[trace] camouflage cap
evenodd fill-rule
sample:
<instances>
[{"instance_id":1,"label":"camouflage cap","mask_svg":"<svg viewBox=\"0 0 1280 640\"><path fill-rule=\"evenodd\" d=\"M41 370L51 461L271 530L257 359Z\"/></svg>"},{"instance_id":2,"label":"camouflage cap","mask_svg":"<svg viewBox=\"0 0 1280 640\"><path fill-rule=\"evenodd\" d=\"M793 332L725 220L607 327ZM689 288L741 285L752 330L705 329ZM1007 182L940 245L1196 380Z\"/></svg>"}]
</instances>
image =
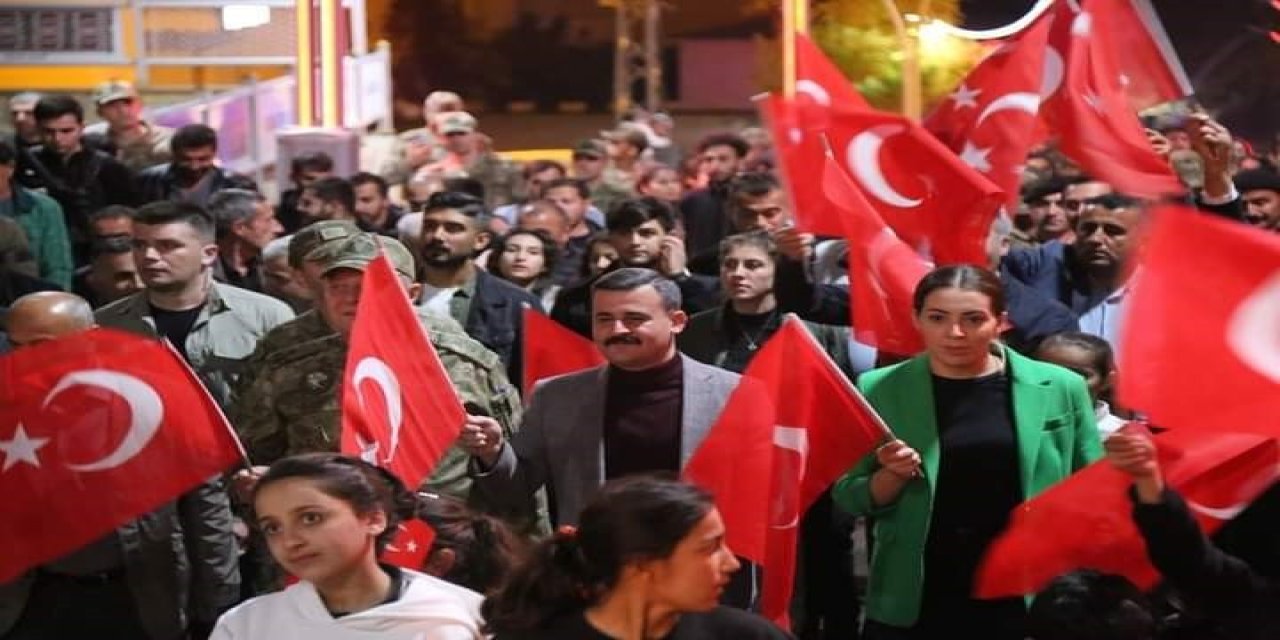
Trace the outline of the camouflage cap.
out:
<instances>
[{"instance_id":1,"label":"camouflage cap","mask_svg":"<svg viewBox=\"0 0 1280 640\"><path fill-rule=\"evenodd\" d=\"M290 240L288 252L288 262L290 266L296 269L301 267L304 260L320 258L309 256L313 251L322 246L349 238L360 233L360 228L351 220L326 220L313 223L297 231Z\"/></svg>"},{"instance_id":2,"label":"camouflage cap","mask_svg":"<svg viewBox=\"0 0 1280 640\"><path fill-rule=\"evenodd\" d=\"M112 80L101 84L96 87L93 94L93 99L95 104L100 106L117 100L128 99L134 99L138 97L138 93L134 85L128 81L120 80Z\"/></svg>"},{"instance_id":3,"label":"camouflage cap","mask_svg":"<svg viewBox=\"0 0 1280 640\"><path fill-rule=\"evenodd\" d=\"M455 111L451 112L440 113L434 116L434 122L436 130L442 135L447 135L451 133L470 133L474 132L477 126L477 121L471 114L461 111Z\"/></svg>"},{"instance_id":4,"label":"camouflage cap","mask_svg":"<svg viewBox=\"0 0 1280 640\"><path fill-rule=\"evenodd\" d=\"M607 156L607 151L604 145L601 141L594 139L586 139L580 141L572 148L572 157L584 156L593 157L600 159Z\"/></svg>"},{"instance_id":5,"label":"camouflage cap","mask_svg":"<svg viewBox=\"0 0 1280 640\"><path fill-rule=\"evenodd\" d=\"M308 259L316 259L323 262L324 273L327 274L337 269L345 268L364 271L369 263L376 258L380 250L379 245L384 249L393 267L397 273L410 279L415 279L415 263L411 251L394 238L379 236L369 233L359 233L332 247L323 247L323 257L308 256Z\"/></svg>"}]
</instances>

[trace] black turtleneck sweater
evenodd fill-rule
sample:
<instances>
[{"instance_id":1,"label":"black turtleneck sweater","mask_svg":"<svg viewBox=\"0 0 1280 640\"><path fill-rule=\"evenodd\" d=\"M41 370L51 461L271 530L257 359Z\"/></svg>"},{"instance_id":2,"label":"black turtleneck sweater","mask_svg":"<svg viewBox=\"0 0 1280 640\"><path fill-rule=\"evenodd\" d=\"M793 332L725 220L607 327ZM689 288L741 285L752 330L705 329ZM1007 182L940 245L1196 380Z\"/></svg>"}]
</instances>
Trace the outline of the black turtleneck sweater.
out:
<instances>
[{"instance_id":1,"label":"black turtleneck sweater","mask_svg":"<svg viewBox=\"0 0 1280 640\"><path fill-rule=\"evenodd\" d=\"M642 371L628 371L613 367L609 368L603 430L605 453L605 477L609 479L637 473L661 471L679 472L681 459L682 394L683 382L682 359L677 355L664 364Z\"/></svg>"}]
</instances>

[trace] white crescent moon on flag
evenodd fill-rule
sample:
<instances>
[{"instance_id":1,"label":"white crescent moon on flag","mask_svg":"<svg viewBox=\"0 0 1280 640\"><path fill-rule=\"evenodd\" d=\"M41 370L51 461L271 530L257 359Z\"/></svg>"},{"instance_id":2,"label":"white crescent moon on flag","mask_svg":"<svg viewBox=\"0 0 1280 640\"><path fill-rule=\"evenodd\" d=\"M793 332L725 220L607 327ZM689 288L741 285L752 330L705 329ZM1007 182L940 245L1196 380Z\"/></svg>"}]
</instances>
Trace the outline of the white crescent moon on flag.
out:
<instances>
[{"instance_id":1,"label":"white crescent moon on flag","mask_svg":"<svg viewBox=\"0 0 1280 640\"><path fill-rule=\"evenodd\" d=\"M1189 508L1195 512L1215 518L1224 521L1229 521L1237 516L1248 506L1247 503L1241 503L1228 507L1217 508L1204 506L1187 498L1186 502Z\"/></svg>"},{"instance_id":2,"label":"white crescent moon on flag","mask_svg":"<svg viewBox=\"0 0 1280 640\"><path fill-rule=\"evenodd\" d=\"M1063 81L1065 73L1065 63L1060 53L1053 46L1047 46L1044 55L1042 84L1040 90L1041 97L1046 99L1055 93L1060 87Z\"/></svg>"},{"instance_id":3,"label":"white crescent moon on flag","mask_svg":"<svg viewBox=\"0 0 1280 640\"><path fill-rule=\"evenodd\" d=\"M831 98L828 92L819 84L809 79L801 79L796 81L794 90L798 94L804 94L809 96L816 102L823 106L831 106Z\"/></svg>"},{"instance_id":4,"label":"white crescent moon on flag","mask_svg":"<svg viewBox=\"0 0 1280 640\"><path fill-rule=\"evenodd\" d=\"M127 462L141 452L158 431L164 415L163 401L153 387L136 377L116 371L104 369L92 369L72 372L62 377L54 386L44 400L43 406L47 407L61 392L71 387L81 385L97 387L120 395L130 407L131 416L128 431L115 450L98 460L82 464L66 464L68 468L78 472L99 471L117 467Z\"/></svg>"},{"instance_id":5,"label":"white crescent moon on flag","mask_svg":"<svg viewBox=\"0 0 1280 640\"><path fill-rule=\"evenodd\" d=\"M987 105L976 121L975 127L979 126L990 116L1001 111L1010 110L1018 110L1023 111L1033 116L1037 115L1041 97L1036 94L1027 92L1006 93Z\"/></svg>"},{"instance_id":6,"label":"white crescent moon on flag","mask_svg":"<svg viewBox=\"0 0 1280 640\"><path fill-rule=\"evenodd\" d=\"M1238 305L1228 322L1225 339L1228 345L1237 357L1245 364L1274 383L1280 384L1280 271L1277 271L1261 284L1251 295Z\"/></svg>"},{"instance_id":7,"label":"white crescent moon on flag","mask_svg":"<svg viewBox=\"0 0 1280 640\"><path fill-rule=\"evenodd\" d=\"M780 425L775 425L773 433L773 444L777 447L796 452L800 458L800 467L795 481L797 489L802 482L806 472L807 460L810 448L807 429ZM797 526L800 516L797 510L789 523L771 526L780 529L793 528Z\"/></svg>"},{"instance_id":8,"label":"white crescent moon on flag","mask_svg":"<svg viewBox=\"0 0 1280 640\"><path fill-rule=\"evenodd\" d=\"M357 397L364 408L364 398L359 386L366 380L372 380L379 388L383 396L387 409L390 428L390 440L387 453L382 462L388 462L393 459L398 447L402 418L401 388L397 377L384 361L376 357L368 356L358 362L352 377L352 383L355 387Z\"/></svg>"},{"instance_id":9,"label":"white crescent moon on flag","mask_svg":"<svg viewBox=\"0 0 1280 640\"><path fill-rule=\"evenodd\" d=\"M871 128L856 135L849 144L846 154L846 160L852 172L868 193L889 205L900 208L912 208L920 205L923 200L909 198L896 191L888 182L883 173L879 157L881 147L886 139L905 131L906 126L898 124L888 124Z\"/></svg>"}]
</instances>

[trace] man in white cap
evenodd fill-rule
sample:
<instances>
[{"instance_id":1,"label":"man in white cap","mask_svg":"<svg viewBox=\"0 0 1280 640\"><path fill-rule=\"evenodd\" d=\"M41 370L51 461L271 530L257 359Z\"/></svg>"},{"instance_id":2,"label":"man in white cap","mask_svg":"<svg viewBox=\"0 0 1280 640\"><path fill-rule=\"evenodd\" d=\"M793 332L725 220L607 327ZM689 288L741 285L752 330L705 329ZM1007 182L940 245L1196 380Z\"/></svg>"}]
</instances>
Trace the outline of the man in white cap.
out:
<instances>
[{"instance_id":1,"label":"man in white cap","mask_svg":"<svg viewBox=\"0 0 1280 640\"><path fill-rule=\"evenodd\" d=\"M133 84L126 81L114 80L98 85L93 95L97 113L102 121L85 127L85 135L106 141L117 159L132 171L137 172L154 165L167 163L171 161L170 142L173 132L170 128L146 122L142 117L143 105L141 98Z\"/></svg>"},{"instance_id":2,"label":"man in white cap","mask_svg":"<svg viewBox=\"0 0 1280 640\"><path fill-rule=\"evenodd\" d=\"M476 118L467 112L457 111L438 114L432 120L433 129L441 140L446 152L443 158L419 169L416 176L440 176L445 178L468 177L477 181L484 187L484 204L487 211L515 201L515 191L522 181L519 168L490 151L481 141Z\"/></svg>"}]
</instances>

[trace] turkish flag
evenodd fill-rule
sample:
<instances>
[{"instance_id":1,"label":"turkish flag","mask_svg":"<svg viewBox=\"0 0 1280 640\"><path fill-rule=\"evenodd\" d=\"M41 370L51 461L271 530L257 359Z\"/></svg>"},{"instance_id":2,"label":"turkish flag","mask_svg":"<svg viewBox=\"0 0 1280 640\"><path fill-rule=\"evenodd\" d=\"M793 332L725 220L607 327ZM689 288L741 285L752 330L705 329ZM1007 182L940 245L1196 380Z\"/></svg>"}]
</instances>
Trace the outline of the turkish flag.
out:
<instances>
[{"instance_id":1,"label":"turkish flag","mask_svg":"<svg viewBox=\"0 0 1280 640\"><path fill-rule=\"evenodd\" d=\"M1111 41L1124 43L1123 53L1117 60L1121 82L1132 110L1139 111L1163 103L1183 98L1194 93L1187 75L1157 14L1149 0L1096 0L1089 8L1096 12L1105 12L1108 17L1104 23Z\"/></svg>"},{"instance_id":2,"label":"turkish flag","mask_svg":"<svg viewBox=\"0 0 1280 640\"><path fill-rule=\"evenodd\" d=\"M862 343L874 346L883 352L901 355L913 355L924 347L913 320L913 298L915 287L932 267L900 239L886 224L853 184L849 177L830 155L826 155L821 175L822 195L829 206L844 213L838 217L844 222L844 235L848 242L850 265L850 290L854 336Z\"/></svg>"},{"instance_id":3,"label":"turkish flag","mask_svg":"<svg viewBox=\"0 0 1280 640\"><path fill-rule=\"evenodd\" d=\"M795 93L797 100L803 103L809 102L821 108L837 105L854 108L871 109L870 105L843 73L806 34L797 33L795 37L796 49L796 80Z\"/></svg>"},{"instance_id":4,"label":"turkish flag","mask_svg":"<svg viewBox=\"0 0 1280 640\"><path fill-rule=\"evenodd\" d=\"M457 440L466 416L458 396L411 305L404 288L384 253L367 265L363 278L361 294L351 333L342 389L342 427L341 450L389 469L413 490L430 474L441 457Z\"/></svg>"},{"instance_id":5,"label":"turkish flag","mask_svg":"<svg viewBox=\"0 0 1280 640\"><path fill-rule=\"evenodd\" d=\"M541 380L602 365L605 361L593 342L564 327L547 316L530 308L524 308L523 313L523 364L524 398L529 399L536 383Z\"/></svg>"},{"instance_id":6,"label":"turkish flag","mask_svg":"<svg viewBox=\"0 0 1280 640\"><path fill-rule=\"evenodd\" d=\"M1052 21L1041 19L992 51L967 75L956 90L934 110L924 122L925 127L970 166L987 177L1004 192L1011 212L1019 202L1023 163L1029 150L1047 135L1039 119L1039 110L1045 83L1046 46Z\"/></svg>"},{"instance_id":7,"label":"turkish flag","mask_svg":"<svg viewBox=\"0 0 1280 640\"><path fill-rule=\"evenodd\" d=\"M758 561L758 548L737 548L733 542L744 534L733 527L748 529L753 536L763 534L764 586L761 613L784 626L793 588L797 529L802 515L829 486L887 436L888 429L798 319L791 314L755 356L744 373L742 383L685 470L686 478L712 490L727 527L730 546L740 554ZM743 450L751 455L740 458Z\"/></svg>"},{"instance_id":8,"label":"turkish flag","mask_svg":"<svg viewBox=\"0 0 1280 640\"><path fill-rule=\"evenodd\" d=\"M984 242L1005 195L990 180L963 161L914 121L895 114L832 108L827 133L836 158L854 179L859 188L889 226L911 247L941 264L988 264Z\"/></svg>"},{"instance_id":9,"label":"turkish flag","mask_svg":"<svg viewBox=\"0 0 1280 640\"><path fill-rule=\"evenodd\" d=\"M1145 543L1132 519L1132 503L1128 496L1131 478L1112 467L1108 461L1101 459L1015 509L1008 528L991 544L976 577L975 594L983 599L1036 593L1058 575L1085 567L1125 576L1144 589L1153 586L1159 576L1148 560ZM1246 433L1170 431L1155 437L1165 482L1184 497L1205 534L1209 536L1275 482L1280 460L1280 445L1275 438Z\"/></svg>"},{"instance_id":10,"label":"turkish flag","mask_svg":"<svg viewBox=\"0 0 1280 640\"><path fill-rule=\"evenodd\" d=\"M1118 386L1121 402L1148 415L1153 423L1173 429L1250 431L1280 436L1280 235L1178 207L1163 207L1150 212L1151 223L1139 260L1120 343L1120 353L1126 368Z\"/></svg>"},{"instance_id":11,"label":"turkish flag","mask_svg":"<svg viewBox=\"0 0 1280 640\"><path fill-rule=\"evenodd\" d=\"M243 450L222 413L187 364L164 342L107 329L92 329L12 352L0 358L0 494L5 496L4 516L0 518L0 583L11 580L30 567L55 559L95 540L128 521L153 510L243 459Z\"/></svg>"},{"instance_id":12,"label":"turkish flag","mask_svg":"<svg viewBox=\"0 0 1280 640\"><path fill-rule=\"evenodd\" d=\"M1059 138L1061 150L1091 175L1113 185L1118 191L1137 196L1156 198L1186 191L1166 162L1153 151L1125 93L1117 61L1127 54L1128 40L1119 39L1114 21L1117 16L1116 0L1085 0L1080 14L1073 14L1068 3L1061 3L1056 9L1050 41L1055 51L1066 51L1065 82L1044 105L1045 118Z\"/></svg>"},{"instance_id":13,"label":"turkish flag","mask_svg":"<svg viewBox=\"0 0 1280 640\"><path fill-rule=\"evenodd\" d=\"M825 113L801 117L802 107L794 101L775 95L767 95L758 99L757 104L762 120L770 130L782 179L792 203L792 210L800 229L818 235L836 237L844 237L847 222L841 218L845 213L832 207L823 195L821 176L825 152L824 133ZM804 110L813 111L812 107Z\"/></svg>"},{"instance_id":14,"label":"turkish flag","mask_svg":"<svg viewBox=\"0 0 1280 640\"><path fill-rule=\"evenodd\" d=\"M434 540L435 533L431 526L419 518L413 518L401 522L398 526L396 535L383 551L380 559L384 562L397 566L419 571L424 568L424 564Z\"/></svg>"}]
</instances>

